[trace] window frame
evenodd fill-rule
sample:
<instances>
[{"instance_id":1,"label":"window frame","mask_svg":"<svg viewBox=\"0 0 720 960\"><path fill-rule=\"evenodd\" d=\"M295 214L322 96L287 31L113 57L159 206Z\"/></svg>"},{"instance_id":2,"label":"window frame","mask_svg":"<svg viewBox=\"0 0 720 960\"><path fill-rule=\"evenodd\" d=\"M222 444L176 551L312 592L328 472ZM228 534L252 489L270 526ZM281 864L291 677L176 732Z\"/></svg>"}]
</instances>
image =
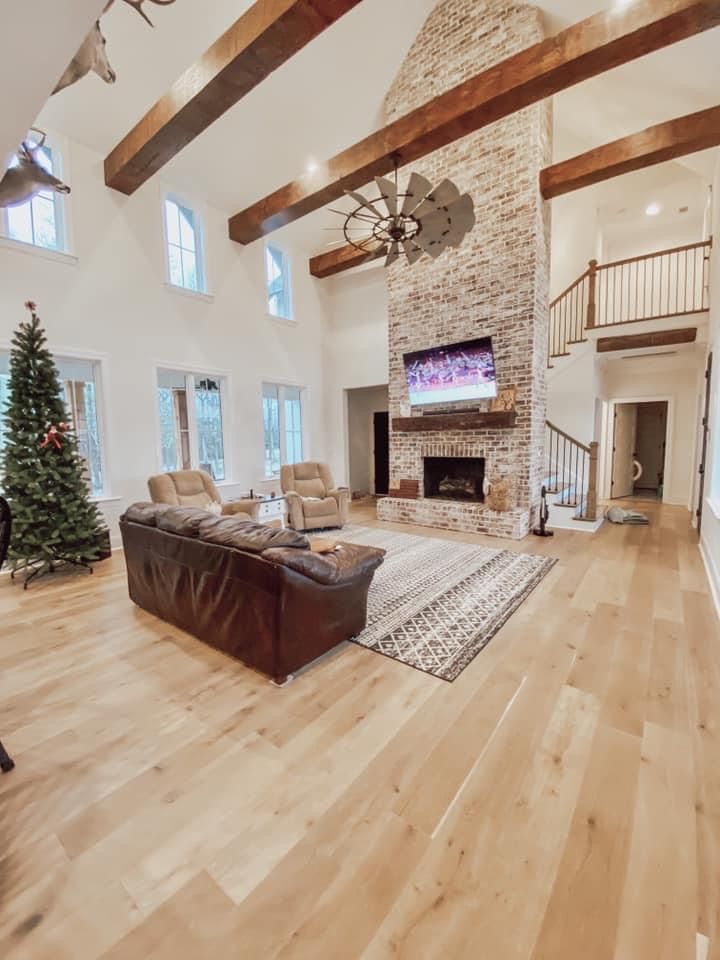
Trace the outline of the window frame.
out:
<instances>
[{"instance_id":1,"label":"window frame","mask_svg":"<svg viewBox=\"0 0 720 960\"><path fill-rule=\"evenodd\" d=\"M266 240L263 246L263 269L265 309L268 318L276 322L293 325L297 323L295 314L293 280L292 256L286 247L274 241ZM273 314L270 309L270 303L269 280L267 270L268 250L276 250L282 257L283 271L285 275L287 288L286 301L289 315L286 317Z\"/></svg>"},{"instance_id":2,"label":"window frame","mask_svg":"<svg viewBox=\"0 0 720 960\"><path fill-rule=\"evenodd\" d=\"M278 480L281 472L269 475L265 473L265 435L263 402L265 395L265 386L278 388L278 415L280 446L280 467L288 463L287 452L287 431L285 413L285 390L297 391L300 405L300 429L301 455L303 460L307 459L308 453L308 437L306 425L307 396L308 392L307 387L296 382L263 377L260 382L260 413L262 429L262 455L263 473L262 482L268 482Z\"/></svg>"},{"instance_id":3,"label":"window frame","mask_svg":"<svg viewBox=\"0 0 720 960\"><path fill-rule=\"evenodd\" d=\"M102 479L102 490L96 494L91 492L90 498L92 502L104 502L114 499L110 480L111 474L107 442L108 436L107 426L109 422L106 387L108 371L107 356L96 352L64 348L51 351L57 369L58 362L77 362L92 364L95 390L95 409L97 420L97 429ZM10 354L13 345L8 341L0 341L0 353ZM66 408L70 412L67 403Z\"/></svg>"},{"instance_id":4,"label":"window frame","mask_svg":"<svg viewBox=\"0 0 720 960\"><path fill-rule=\"evenodd\" d=\"M233 435L231 396L231 380L229 371L210 368L199 369L193 365L181 364L173 362L155 361L153 365L153 404L156 439L156 452L158 473L167 473L163 466L162 447L162 438L158 402L159 375L162 370L184 376L187 404L187 413L190 456L190 469L199 470L199 438L197 424L195 398L195 377L208 377L218 381L220 390L221 414L221 425L223 445L223 459L225 467L225 477L221 480L213 480L217 486L230 485L236 482L232 479L232 446L231 439Z\"/></svg>"},{"instance_id":5,"label":"window frame","mask_svg":"<svg viewBox=\"0 0 720 960\"><path fill-rule=\"evenodd\" d=\"M18 208L0 208L0 239L2 243L21 250L34 253L52 259L75 259L72 252L70 204L68 195L52 192L56 238L60 242L54 247L48 247L34 242L15 238L10 235L8 210ZM52 153L54 175L65 182L70 181L67 143L64 139L48 132L44 146ZM25 203L32 203L31 199Z\"/></svg>"},{"instance_id":6,"label":"window frame","mask_svg":"<svg viewBox=\"0 0 720 960\"><path fill-rule=\"evenodd\" d=\"M206 217L203 205L188 197L171 190L162 190L161 195L161 210L163 245L163 254L165 269L165 284L168 289L181 294L202 299L212 299L209 282L206 236ZM198 289L176 284L171 280L170 258L169 254L170 246L167 223L167 207L168 201L189 211L193 217L193 229L196 247L195 253L198 282Z\"/></svg>"}]
</instances>

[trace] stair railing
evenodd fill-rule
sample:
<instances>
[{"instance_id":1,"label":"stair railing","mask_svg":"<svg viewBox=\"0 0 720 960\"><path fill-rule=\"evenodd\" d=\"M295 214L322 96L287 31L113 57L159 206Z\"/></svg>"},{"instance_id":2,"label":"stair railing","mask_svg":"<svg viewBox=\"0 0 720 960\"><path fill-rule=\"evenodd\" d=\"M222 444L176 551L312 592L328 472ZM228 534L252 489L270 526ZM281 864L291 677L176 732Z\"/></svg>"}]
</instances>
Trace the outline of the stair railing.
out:
<instances>
[{"instance_id":1,"label":"stair railing","mask_svg":"<svg viewBox=\"0 0 720 960\"><path fill-rule=\"evenodd\" d=\"M548 363L553 358L568 355L568 346L585 340L587 329L693 314L709 310L709 265L712 240L695 243L603 264L591 259L586 272L550 303Z\"/></svg>"},{"instance_id":2,"label":"stair railing","mask_svg":"<svg viewBox=\"0 0 720 960\"><path fill-rule=\"evenodd\" d=\"M594 521L597 517L598 442L593 441L588 445L583 444L547 420L545 446L549 492L557 494L556 505L576 509L575 519Z\"/></svg>"}]
</instances>

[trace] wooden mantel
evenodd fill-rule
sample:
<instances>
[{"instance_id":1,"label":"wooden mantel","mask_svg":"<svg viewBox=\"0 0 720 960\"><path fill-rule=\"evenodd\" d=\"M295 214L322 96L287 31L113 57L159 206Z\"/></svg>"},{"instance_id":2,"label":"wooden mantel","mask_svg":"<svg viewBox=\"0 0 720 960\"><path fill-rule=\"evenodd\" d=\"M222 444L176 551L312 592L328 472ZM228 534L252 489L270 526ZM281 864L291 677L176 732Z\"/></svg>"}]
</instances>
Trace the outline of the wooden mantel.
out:
<instances>
[{"instance_id":1,"label":"wooden mantel","mask_svg":"<svg viewBox=\"0 0 720 960\"><path fill-rule=\"evenodd\" d=\"M392 418L392 429L399 432L419 432L464 430L499 429L515 428L517 413L513 411L464 412L444 414L426 414L419 416Z\"/></svg>"}]
</instances>

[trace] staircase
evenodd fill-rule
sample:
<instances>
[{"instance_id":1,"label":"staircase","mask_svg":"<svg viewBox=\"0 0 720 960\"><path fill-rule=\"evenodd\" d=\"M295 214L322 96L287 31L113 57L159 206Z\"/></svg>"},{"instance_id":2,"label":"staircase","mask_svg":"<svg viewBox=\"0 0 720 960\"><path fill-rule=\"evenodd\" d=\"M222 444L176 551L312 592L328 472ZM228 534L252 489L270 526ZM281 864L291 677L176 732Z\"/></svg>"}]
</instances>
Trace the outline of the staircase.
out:
<instances>
[{"instance_id":1,"label":"staircase","mask_svg":"<svg viewBox=\"0 0 720 960\"><path fill-rule=\"evenodd\" d=\"M599 331L627 324L695 315L709 311L709 261L712 240L696 243L604 264L591 260L587 270L550 304L548 347L548 367L552 369L564 358L572 356L574 346L596 338ZM585 444L571 436L553 423L546 421L545 452L545 482L551 509L549 526L593 532L603 523L602 514L598 519L597 500L598 478L598 442Z\"/></svg>"},{"instance_id":2,"label":"staircase","mask_svg":"<svg viewBox=\"0 0 720 960\"><path fill-rule=\"evenodd\" d=\"M583 444L546 420L545 450L546 474L544 484L548 494L551 511L549 527L580 530L584 532L595 532L603 522L602 516L598 519L597 502L598 442L593 441L588 445Z\"/></svg>"}]
</instances>

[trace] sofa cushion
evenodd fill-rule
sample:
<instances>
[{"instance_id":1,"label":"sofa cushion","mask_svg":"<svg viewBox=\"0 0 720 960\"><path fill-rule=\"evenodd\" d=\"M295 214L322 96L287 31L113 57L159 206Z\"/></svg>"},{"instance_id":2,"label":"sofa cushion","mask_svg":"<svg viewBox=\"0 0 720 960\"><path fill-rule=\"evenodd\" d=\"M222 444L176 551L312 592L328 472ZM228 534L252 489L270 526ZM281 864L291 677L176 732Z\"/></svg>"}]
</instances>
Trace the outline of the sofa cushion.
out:
<instances>
[{"instance_id":1,"label":"sofa cushion","mask_svg":"<svg viewBox=\"0 0 720 960\"><path fill-rule=\"evenodd\" d=\"M196 507L174 506L168 506L157 518L157 528L181 536L197 538L201 524L211 516L207 510Z\"/></svg>"},{"instance_id":2,"label":"sofa cushion","mask_svg":"<svg viewBox=\"0 0 720 960\"><path fill-rule=\"evenodd\" d=\"M338 507L337 501L331 497L326 497L316 500L303 500L303 510L306 518L329 517L334 517L337 515Z\"/></svg>"},{"instance_id":3,"label":"sofa cushion","mask_svg":"<svg viewBox=\"0 0 720 960\"><path fill-rule=\"evenodd\" d=\"M325 495L325 486L320 478L306 479L304 480L295 478L295 491L303 497L323 498Z\"/></svg>"},{"instance_id":4,"label":"sofa cushion","mask_svg":"<svg viewBox=\"0 0 720 960\"><path fill-rule=\"evenodd\" d=\"M260 553L268 548L281 547L292 549L309 548L308 538L292 529L282 529L258 523L241 516L232 516L214 517L206 513L198 529L199 537L204 541L252 553Z\"/></svg>"},{"instance_id":5,"label":"sofa cushion","mask_svg":"<svg viewBox=\"0 0 720 960\"><path fill-rule=\"evenodd\" d=\"M321 554L306 550L290 550L283 548L271 548L263 551L263 558L279 565L288 567L323 585L334 585L344 583L357 577L371 573L383 562L385 551L378 548L340 542L337 549L329 553Z\"/></svg>"},{"instance_id":6,"label":"sofa cushion","mask_svg":"<svg viewBox=\"0 0 720 960\"><path fill-rule=\"evenodd\" d=\"M156 526L157 518L162 513L171 508L171 505L147 502L139 502L129 506L121 519L131 522L149 526Z\"/></svg>"}]
</instances>

